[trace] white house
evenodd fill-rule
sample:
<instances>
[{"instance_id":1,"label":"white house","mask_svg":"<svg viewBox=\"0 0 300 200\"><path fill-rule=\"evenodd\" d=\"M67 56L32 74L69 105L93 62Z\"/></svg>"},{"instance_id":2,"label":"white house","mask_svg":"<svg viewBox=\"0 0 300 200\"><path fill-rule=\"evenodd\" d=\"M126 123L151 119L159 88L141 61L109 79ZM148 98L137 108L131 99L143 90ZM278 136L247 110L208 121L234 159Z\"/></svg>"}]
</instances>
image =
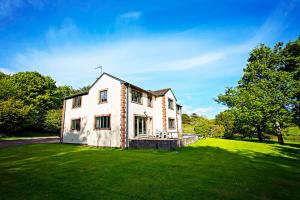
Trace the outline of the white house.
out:
<instances>
[{"instance_id":1,"label":"white house","mask_svg":"<svg viewBox=\"0 0 300 200\"><path fill-rule=\"evenodd\" d=\"M174 94L170 88L154 91L143 89L111 75L107 73L103 73L92 85L88 92L73 95L65 98L61 132L61 139L63 143L74 143L85 144L95 146L118 147L128 147L130 139L139 138L177 138L181 136L182 131L181 110L181 106L177 104L177 100Z\"/></svg>"}]
</instances>

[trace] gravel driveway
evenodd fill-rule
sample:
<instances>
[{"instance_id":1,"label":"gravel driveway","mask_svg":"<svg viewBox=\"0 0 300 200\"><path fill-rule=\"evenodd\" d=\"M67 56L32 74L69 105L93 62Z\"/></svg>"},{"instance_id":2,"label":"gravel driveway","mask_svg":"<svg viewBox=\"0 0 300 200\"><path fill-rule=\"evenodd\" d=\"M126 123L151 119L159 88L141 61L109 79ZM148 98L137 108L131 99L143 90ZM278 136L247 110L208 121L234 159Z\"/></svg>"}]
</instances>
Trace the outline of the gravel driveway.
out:
<instances>
[{"instance_id":1,"label":"gravel driveway","mask_svg":"<svg viewBox=\"0 0 300 200\"><path fill-rule=\"evenodd\" d=\"M34 144L51 143L59 143L60 140L59 137L43 137L41 138L24 139L10 140L0 140L0 148L2 148L14 146L29 144Z\"/></svg>"}]
</instances>

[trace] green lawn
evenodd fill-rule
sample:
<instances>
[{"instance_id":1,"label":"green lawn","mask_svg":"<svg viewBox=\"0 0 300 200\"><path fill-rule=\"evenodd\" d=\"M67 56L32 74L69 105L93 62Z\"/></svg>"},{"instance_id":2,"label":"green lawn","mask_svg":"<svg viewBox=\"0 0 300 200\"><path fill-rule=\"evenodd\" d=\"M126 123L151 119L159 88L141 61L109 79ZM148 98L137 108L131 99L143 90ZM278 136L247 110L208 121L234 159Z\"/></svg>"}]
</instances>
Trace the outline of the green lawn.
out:
<instances>
[{"instance_id":1,"label":"green lawn","mask_svg":"<svg viewBox=\"0 0 300 200\"><path fill-rule=\"evenodd\" d=\"M204 139L190 146L174 151L136 150L105 149L63 144L47 144L31 145L0 149L0 199L252 199L299 199L300 193L300 144L293 144L281 146L274 143L262 143L217 139Z\"/></svg>"}]
</instances>

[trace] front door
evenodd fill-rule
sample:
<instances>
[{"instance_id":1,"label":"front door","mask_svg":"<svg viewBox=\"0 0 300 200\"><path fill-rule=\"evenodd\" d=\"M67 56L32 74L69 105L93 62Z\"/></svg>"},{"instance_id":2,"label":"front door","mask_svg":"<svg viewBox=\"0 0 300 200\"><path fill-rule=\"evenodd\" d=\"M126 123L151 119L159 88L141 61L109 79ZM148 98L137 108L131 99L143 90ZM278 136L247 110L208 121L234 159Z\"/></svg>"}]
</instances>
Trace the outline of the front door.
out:
<instances>
[{"instance_id":1,"label":"front door","mask_svg":"<svg viewBox=\"0 0 300 200\"><path fill-rule=\"evenodd\" d=\"M135 130L135 136L144 135L146 135L146 118L144 117L139 116L135 116L134 124Z\"/></svg>"}]
</instances>

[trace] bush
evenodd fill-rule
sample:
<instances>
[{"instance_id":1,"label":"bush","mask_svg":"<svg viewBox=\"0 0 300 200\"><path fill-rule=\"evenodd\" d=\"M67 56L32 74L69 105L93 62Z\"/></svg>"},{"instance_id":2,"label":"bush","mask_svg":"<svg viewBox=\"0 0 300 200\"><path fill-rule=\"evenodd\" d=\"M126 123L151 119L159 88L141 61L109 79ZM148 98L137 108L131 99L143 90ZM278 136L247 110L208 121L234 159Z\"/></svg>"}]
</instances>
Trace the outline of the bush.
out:
<instances>
[{"instance_id":1,"label":"bush","mask_svg":"<svg viewBox=\"0 0 300 200\"><path fill-rule=\"evenodd\" d=\"M52 132L59 133L59 132L61 125L61 120L62 110L58 109L60 110L49 110L46 115L44 123L44 129L47 131Z\"/></svg>"},{"instance_id":2,"label":"bush","mask_svg":"<svg viewBox=\"0 0 300 200\"><path fill-rule=\"evenodd\" d=\"M212 126L211 136L214 137L222 137L224 136L225 128L221 125L216 125Z\"/></svg>"},{"instance_id":3,"label":"bush","mask_svg":"<svg viewBox=\"0 0 300 200\"><path fill-rule=\"evenodd\" d=\"M209 123L205 121L202 121L202 122L195 126L194 129L195 133L204 137L208 137L211 131L211 127Z\"/></svg>"},{"instance_id":4,"label":"bush","mask_svg":"<svg viewBox=\"0 0 300 200\"><path fill-rule=\"evenodd\" d=\"M30 107L25 105L22 101L10 98L8 100L0 102L0 130L5 132L8 133L14 132L20 130L24 121L28 115L30 108Z\"/></svg>"}]
</instances>

